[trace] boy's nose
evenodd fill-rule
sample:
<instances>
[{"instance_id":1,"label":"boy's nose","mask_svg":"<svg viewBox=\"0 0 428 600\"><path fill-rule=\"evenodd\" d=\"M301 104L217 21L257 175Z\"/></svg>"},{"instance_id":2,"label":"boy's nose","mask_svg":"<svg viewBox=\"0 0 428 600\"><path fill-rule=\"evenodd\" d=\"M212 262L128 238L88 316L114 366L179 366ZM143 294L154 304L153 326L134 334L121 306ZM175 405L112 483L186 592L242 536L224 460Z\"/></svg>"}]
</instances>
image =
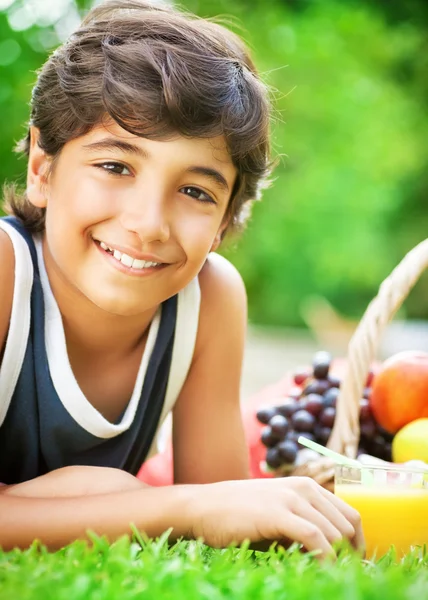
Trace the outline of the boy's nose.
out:
<instances>
[{"instance_id":1,"label":"boy's nose","mask_svg":"<svg viewBox=\"0 0 428 600\"><path fill-rule=\"evenodd\" d=\"M147 198L136 202L129 203L121 215L121 223L123 227L129 231L136 233L141 240L146 243L155 242L166 242L170 236L170 229L165 207L164 203L161 199L151 198Z\"/></svg>"}]
</instances>

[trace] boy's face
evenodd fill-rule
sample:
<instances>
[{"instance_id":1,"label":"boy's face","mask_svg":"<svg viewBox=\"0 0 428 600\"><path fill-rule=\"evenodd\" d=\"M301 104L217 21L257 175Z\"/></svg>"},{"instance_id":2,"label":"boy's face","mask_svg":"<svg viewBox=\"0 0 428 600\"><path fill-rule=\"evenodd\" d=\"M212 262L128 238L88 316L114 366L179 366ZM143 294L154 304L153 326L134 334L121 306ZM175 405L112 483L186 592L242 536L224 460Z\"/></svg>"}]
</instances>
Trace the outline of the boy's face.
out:
<instances>
[{"instance_id":1,"label":"boy's face","mask_svg":"<svg viewBox=\"0 0 428 600\"><path fill-rule=\"evenodd\" d=\"M236 172L222 138L205 139L177 137L169 141L156 141L140 138L127 132L115 123L97 126L89 133L66 144L58 157L52 174L46 178L48 162L45 155L36 143L37 131L33 131L34 137L30 153L27 195L33 204L46 207L45 261L50 278L63 288L76 289L99 307L111 313L132 316L154 307L186 286L200 271L209 252L217 247L225 225L224 218L236 176Z\"/></svg>"}]
</instances>

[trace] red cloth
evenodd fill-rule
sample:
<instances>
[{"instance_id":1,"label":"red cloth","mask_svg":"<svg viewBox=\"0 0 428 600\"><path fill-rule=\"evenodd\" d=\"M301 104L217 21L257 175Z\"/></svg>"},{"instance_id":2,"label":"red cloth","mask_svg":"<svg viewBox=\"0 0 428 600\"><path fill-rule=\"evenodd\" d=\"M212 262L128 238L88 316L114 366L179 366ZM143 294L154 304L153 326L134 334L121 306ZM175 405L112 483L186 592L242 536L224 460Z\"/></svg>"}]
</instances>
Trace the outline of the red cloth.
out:
<instances>
[{"instance_id":1,"label":"red cloth","mask_svg":"<svg viewBox=\"0 0 428 600\"><path fill-rule=\"evenodd\" d=\"M260 432L263 426L256 420L256 411L264 405L269 406L279 403L277 399L286 396L293 384L292 376L286 376L278 382L264 388L249 399L242 408L242 415L249 453L250 469L251 478L271 477L272 475L264 473L260 470L260 462L265 458L266 448L260 443ZM156 455L145 462L138 473L137 477L146 483L152 486L158 486L171 485L173 481L172 447L169 443L165 451Z\"/></svg>"},{"instance_id":2,"label":"red cloth","mask_svg":"<svg viewBox=\"0 0 428 600\"><path fill-rule=\"evenodd\" d=\"M260 442L260 433L264 425L260 424L256 418L256 413L261 407L280 404L280 398L286 397L291 388L295 386L291 373L277 382L265 387L248 399L242 407L242 415L249 454L250 472L252 478L268 478L273 476L260 470L260 462L265 459L266 449ZM154 486L171 485L173 480L172 447L169 443L166 451L157 455L145 462L138 473L137 477L148 484ZM342 378L344 373L345 359L335 359L331 370L333 375Z\"/></svg>"}]
</instances>

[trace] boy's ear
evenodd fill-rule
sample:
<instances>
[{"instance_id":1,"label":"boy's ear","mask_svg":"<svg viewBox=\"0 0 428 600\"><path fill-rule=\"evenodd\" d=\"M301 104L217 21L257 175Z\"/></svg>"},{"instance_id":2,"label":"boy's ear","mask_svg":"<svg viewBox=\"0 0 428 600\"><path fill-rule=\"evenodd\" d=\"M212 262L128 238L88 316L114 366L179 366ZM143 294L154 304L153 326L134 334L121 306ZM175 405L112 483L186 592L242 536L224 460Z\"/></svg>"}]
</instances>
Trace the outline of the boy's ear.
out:
<instances>
[{"instance_id":1,"label":"boy's ear","mask_svg":"<svg viewBox=\"0 0 428 600\"><path fill-rule=\"evenodd\" d=\"M213 252L217 250L220 245L222 240L223 234L227 227L230 219L228 219L223 222L218 231L213 242L211 247L210 252Z\"/></svg>"},{"instance_id":2,"label":"boy's ear","mask_svg":"<svg viewBox=\"0 0 428 600\"><path fill-rule=\"evenodd\" d=\"M39 129L31 125L30 130L30 148L28 162L26 195L31 203L38 208L45 208L47 203L46 195L47 175L49 168L49 160L46 154L39 145Z\"/></svg>"},{"instance_id":3,"label":"boy's ear","mask_svg":"<svg viewBox=\"0 0 428 600\"><path fill-rule=\"evenodd\" d=\"M221 242L221 237L222 233L220 230L216 235L215 239L214 240L210 249L210 252L213 252L217 250Z\"/></svg>"}]
</instances>

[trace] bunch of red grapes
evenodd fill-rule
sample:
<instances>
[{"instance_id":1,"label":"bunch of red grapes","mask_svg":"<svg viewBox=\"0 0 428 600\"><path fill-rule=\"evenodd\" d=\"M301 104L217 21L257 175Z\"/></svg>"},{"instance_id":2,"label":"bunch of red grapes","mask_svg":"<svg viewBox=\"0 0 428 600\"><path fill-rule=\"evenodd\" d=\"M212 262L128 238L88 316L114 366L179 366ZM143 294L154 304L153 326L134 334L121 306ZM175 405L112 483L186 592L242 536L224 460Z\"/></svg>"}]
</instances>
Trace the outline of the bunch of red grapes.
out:
<instances>
[{"instance_id":1,"label":"bunch of red grapes","mask_svg":"<svg viewBox=\"0 0 428 600\"><path fill-rule=\"evenodd\" d=\"M261 431L261 441L267 447L266 462L271 469L279 469L286 466L290 467L295 464L299 450L304 449L297 441L301 435L325 446L330 436L336 415L336 406L341 380L330 374L332 358L328 352L320 351L313 356L312 370L294 373L294 382L296 387L292 388L281 404L275 406L261 408L257 413L257 419L266 426ZM373 376L371 371L368 376L363 395L360 401L360 438L358 454L368 454L391 462L391 448L392 436L377 424L372 414L369 401Z\"/></svg>"}]
</instances>

